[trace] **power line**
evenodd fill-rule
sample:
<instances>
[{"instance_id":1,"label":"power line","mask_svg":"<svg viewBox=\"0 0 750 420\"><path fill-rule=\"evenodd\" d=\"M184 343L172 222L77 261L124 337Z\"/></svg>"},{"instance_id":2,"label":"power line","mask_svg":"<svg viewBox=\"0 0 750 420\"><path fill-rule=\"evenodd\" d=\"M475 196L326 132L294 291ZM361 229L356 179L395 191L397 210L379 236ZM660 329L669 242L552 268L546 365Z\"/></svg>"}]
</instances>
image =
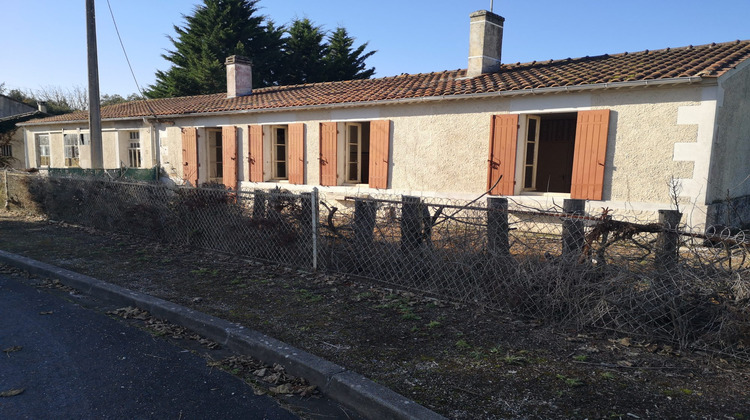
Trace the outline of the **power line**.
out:
<instances>
[{"instance_id":1,"label":"power line","mask_svg":"<svg viewBox=\"0 0 750 420\"><path fill-rule=\"evenodd\" d=\"M138 90L139 94L145 98L145 95L140 86L135 75L130 61L123 42L121 37L119 31L111 5L109 0L107 0L107 4L110 12L116 33L124 55L130 71L136 86ZM156 114L146 99L144 102L153 116L156 118L158 118Z\"/></svg>"}]
</instances>

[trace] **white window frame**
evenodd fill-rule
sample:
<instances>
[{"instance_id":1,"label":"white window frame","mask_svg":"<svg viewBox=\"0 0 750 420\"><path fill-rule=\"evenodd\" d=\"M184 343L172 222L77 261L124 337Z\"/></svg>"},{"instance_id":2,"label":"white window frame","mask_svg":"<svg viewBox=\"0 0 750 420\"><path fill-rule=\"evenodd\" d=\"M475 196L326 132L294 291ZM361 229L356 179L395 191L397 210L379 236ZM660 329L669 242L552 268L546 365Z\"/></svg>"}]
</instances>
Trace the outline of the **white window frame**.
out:
<instances>
[{"instance_id":1,"label":"white window frame","mask_svg":"<svg viewBox=\"0 0 750 420\"><path fill-rule=\"evenodd\" d=\"M89 135L86 133L74 132L76 133L63 133L64 155L64 161L65 167L80 167L80 151L79 147L81 143L85 144L85 140Z\"/></svg>"},{"instance_id":2,"label":"white window frame","mask_svg":"<svg viewBox=\"0 0 750 420\"><path fill-rule=\"evenodd\" d=\"M38 166L41 167L49 167L51 162L50 135L49 133L36 133L35 136L35 142L37 154ZM41 141L42 137L46 139L46 144L42 144Z\"/></svg>"},{"instance_id":3,"label":"white window frame","mask_svg":"<svg viewBox=\"0 0 750 420\"><path fill-rule=\"evenodd\" d=\"M360 183L362 178L361 174L362 168L362 123L345 123L345 143L344 147L345 161L345 177L344 182L350 184L356 184ZM353 146L356 150L356 161L352 161L350 150ZM357 139L354 142L351 137L352 129L355 129ZM356 165L356 172L355 176L352 176L352 165Z\"/></svg>"},{"instance_id":4,"label":"white window frame","mask_svg":"<svg viewBox=\"0 0 750 420\"><path fill-rule=\"evenodd\" d=\"M288 171L289 135L288 125L275 125L270 127L271 133L271 176L273 180L288 180ZM283 134L284 141L283 145L279 143L279 138L278 136L279 130L283 130L284 136ZM280 173L279 168L279 164L283 164L284 169L283 174ZM283 147L283 156L279 156L279 146Z\"/></svg>"},{"instance_id":5,"label":"white window frame","mask_svg":"<svg viewBox=\"0 0 750 420\"><path fill-rule=\"evenodd\" d=\"M536 115L527 115L526 130L524 144L524 148L522 168L522 191L536 191L536 183L539 147L541 121L541 117ZM535 121L535 129L533 133L531 131L531 121ZM528 170L531 169L531 180L528 180ZM531 152L532 156L528 156ZM531 162L528 161L531 157Z\"/></svg>"},{"instance_id":6,"label":"white window frame","mask_svg":"<svg viewBox=\"0 0 750 420\"><path fill-rule=\"evenodd\" d=\"M128 159L129 167L134 168L140 168L142 164L142 159L140 141L140 135L139 131L129 131Z\"/></svg>"}]
</instances>

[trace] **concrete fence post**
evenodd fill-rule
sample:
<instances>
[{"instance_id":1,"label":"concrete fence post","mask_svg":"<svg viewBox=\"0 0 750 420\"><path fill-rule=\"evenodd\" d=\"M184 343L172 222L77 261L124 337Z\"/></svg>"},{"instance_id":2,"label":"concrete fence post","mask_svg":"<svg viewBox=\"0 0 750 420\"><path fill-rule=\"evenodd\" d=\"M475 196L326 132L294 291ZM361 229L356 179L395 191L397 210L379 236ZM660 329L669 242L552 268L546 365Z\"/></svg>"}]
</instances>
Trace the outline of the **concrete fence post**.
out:
<instances>
[{"instance_id":1,"label":"concrete fence post","mask_svg":"<svg viewBox=\"0 0 750 420\"><path fill-rule=\"evenodd\" d=\"M570 217L566 217L562 223L562 253L563 257L578 257L582 251L585 241L585 232L583 220ZM566 215L585 215L585 200L577 199L565 199L563 203L563 210Z\"/></svg>"},{"instance_id":2,"label":"concrete fence post","mask_svg":"<svg viewBox=\"0 0 750 420\"><path fill-rule=\"evenodd\" d=\"M655 266L657 270L670 270L675 268L679 259L679 234L677 230L683 214L676 210L659 210L659 223L662 225L663 229L657 236L655 255Z\"/></svg>"},{"instance_id":3,"label":"concrete fence post","mask_svg":"<svg viewBox=\"0 0 750 420\"><path fill-rule=\"evenodd\" d=\"M266 211L265 210L266 204L266 200L265 191L258 189L254 190L253 203L253 210L252 215L253 219L261 219L265 218Z\"/></svg>"},{"instance_id":4,"label":"concrete fence post","mask_svg":"<svg viewBox=\"0 0 750 420\"><path fill-rule=\"evenodd\" d=\"M401 221L401 251L410 251L419 247L421 234L421 215L420 208L421 201L418 197L408 196L402 196Z\"/></svg>"},{"instance_id":5,"label":"concrete fence post","mask_svg":"<svg viewBox=\"0 0 750 420\"><path fill-rule=\"evenodd\" d=\"M488 251L494 255L506 255L510 254L509 237L508 206L508 199L500 197L490 197L487 202L488 211L487 218L487 229Z\"/></svg>"},{"instance_id":6,"label":"concrete fence post","mask_svg":"<svg viewBox=\"0 0 750 420\"><path fill-rule=\"evenodd\" d=\"M357 198L355 201L354 228L354 235L356 246L360 250L369 248L373 241L376 216L377 203Z\"/></svg>"}]
</instances>

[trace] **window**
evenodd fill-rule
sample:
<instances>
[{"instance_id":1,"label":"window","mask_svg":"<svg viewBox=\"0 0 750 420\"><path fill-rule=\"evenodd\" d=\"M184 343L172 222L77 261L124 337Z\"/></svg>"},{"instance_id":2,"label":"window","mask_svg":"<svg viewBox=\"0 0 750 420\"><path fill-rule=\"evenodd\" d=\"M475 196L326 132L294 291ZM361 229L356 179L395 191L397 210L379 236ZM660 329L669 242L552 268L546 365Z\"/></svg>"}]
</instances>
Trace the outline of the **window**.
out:
<instances>
[{"instance_id":1,"label":"window","mask_svg":"<svg viewBox=\"0 0 750 420\"><path fill-rule=\"evenodd\" d=\"M390 148L391 124L390 120L375 120L371 121L348 123L326 122L320 122L320 145L319 149L320 177L320 185L327 186L367 183L370 188L384 189L388 188L388 176L390 165Z\"/></svg>"},{"instance_id":2,"label":"window","mask_svg":"<svg viewBox=\"0 0 750 420\"><path fill-rule=\"evenodd\" d=\"M271 126L272 140L272 175L273 179L281 180L288 178L287 168L288 154L288 145L287 126Z\"/></svg>"},{"instance_id":3,"label":"window","mask_svg":"<svg viewBox=\"0 0 750 420\"><path fill-rule=\"evenodd\" d=\"M557 193L570 193L575 145L577 113L562 113L537 116L531 115L527 117L526 144L524 159L523 186L524 191L548 192Z\"/></svg>"},{"instance_id":4,"label":"window","mask_svg":"<svg viewBox=\"0 0 750 420\"><path fill-rule=\"evenodd\" d=\"M133 168L137 168L141 167L141 155L139 135L139 131L130 131L129 134L129 146L128 151L129 163L129 167Z\"/></svg>"},{"instance_id":5,"label":"window","mask_svg":"<svg viewBox=\"0 0 750 420\"><path fill-rule=\"evenodd\" d=\"M222 183L223 181L223 160L222 137L222 132L219 130L212 129L207 131L209 142L209 182Z\"/></svg>"},{"instance_id":6,"label":"window","mask_svg":"<svg viewBox=\"0 0 750 420\"><path fill-rule=\"evenodd\" d=\"M346 162L345 161L346 172L345 183L369 183L369 152L370 146L369 137L370 125L367 121L362 123L350 123L346 124L346 150L345 154Z\"/></svg>"},{"instance_id":7,"label":"window","mask_svg":"<svg viewBox=\"0 0 750 420\"><path fill-rule=\"evenodd\" d=\"M3 144L5 145L0 145L0 156L8 157L12 157L12 146L9 144Z\"/></svg>"},{"instance_id":8,"label":"window","mask_svg":"<svg viewBox=\"0 0 750 420\"><path fill-rule=\"evenodd\" d=\"M64 149L65 167L80 167L79 156L79 146L80 142L85 143L85 139L84 134L72 133L74 134L64 134Z\"/></svg>"},{"instance_id":9,"label":"window","mask_svg":"<svg viewBox=\"0 0 750 420\"><path fill-rule=\"evenodd\" d=\"M305 123L291 123L283 125L248 125L249 175L249 182L263 182L285 180L292 184L305 184Z\"/></svg>"},{"instance_id":10,"label":"window","mask_svg":"<svg viewBox=\"0 0 750 420\"><path fill-rule=\"evenodd\" d=\"M496 115L492 117L488 182L492 195L512 195L520 190L547 193L569 193L572 199L602 200L610 110L588 110L579 112L520 116L516 114ZM516 167L516 149L523 153L518 156L521 160ZM519 127L525 127L525 134L519 135ZM516 180L520 178L520 188L515 188Z\"/></svg>"},{"instance_id":11,"label":"window","mask_svg":"<svg viewBox=\"0 0 750 420\"><path fill-rule=\"evenodd\" d=\"M38 166L50 166L50 143L49 134L36 134L36 142L38 161Z\"/></svg>"}]
</instances>

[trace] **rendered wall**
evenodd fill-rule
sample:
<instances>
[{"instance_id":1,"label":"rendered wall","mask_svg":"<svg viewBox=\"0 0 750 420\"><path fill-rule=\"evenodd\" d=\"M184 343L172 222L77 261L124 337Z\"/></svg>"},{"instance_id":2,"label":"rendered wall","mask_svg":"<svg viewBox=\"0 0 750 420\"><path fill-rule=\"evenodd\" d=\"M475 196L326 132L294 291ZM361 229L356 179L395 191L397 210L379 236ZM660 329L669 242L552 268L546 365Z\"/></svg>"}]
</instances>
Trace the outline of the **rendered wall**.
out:
<instances>
[{"instance_id":1,"label":"rendered wall","mask_svg":"<svg viewBox=\"0 0 750 420\"><path fill-rule=\"evenodd\" d=\"M327 193L342 197L356 192L447 196L457 198L474 198L487 190L487 165L491 117L496 114L511 113L520 114L519 140L525 137L526 116L597 109L610 109L611 113L602 202L591 202L591 207L608 206L654 210L671 206L669 179L677 179L682 187L681 204L705 207L705 182L708 171L716 104L716 87L694 85L682 87L654 87L596 91L592 93L533 95L512 97L446 101L315 110L198 116L172 119L169 123L161 123L152 128L136 121L105 125L106 129L124 130L140 128L144 160L149 158L152 143L161 145L159 160L166 176L179 183L182 178L182 150L181 127L198 127L200 181L206 182L208 165L206 129L232 125L238 127L238 166L243 189L278 187L293 189L308 188L319 185L319 139L321 122L335 121L340 123L384 119L391 120L389 190L372 192L365 184L320 188ZM296 186L283 182L250 183L248 169L248 124L281 125L298 122L305 123L305 186ZM539 196L520 195L521 171L517 168L516 199L543 202L552 197L560 203L565 194ZM62 165L55 160L62 154L62 139L60 135L59 153L53 144L53 165ZM523 153L523 141L518 141L518 156ZM43 131L41 127L30 127L29 131Z\"/></svg>"},{"instance_id":2,"label":"rendered wall","mask_svg":"<svg viewBox=\"0 0 750 420\"><path fill-rule=\"evenodd\" d=\"M392 121L390 170L389 185L394 192L412 194L429 194L436 193L467 197L478 195L486 191L490 120L492 115L511 112L522 114L520 138L524 136L525 115L577 111L593 109L611 109L611 115L605 177L604 200L628 203L671 203L669 181L673 178L685 183L698 183L705 174L695 174L696 165L707 168L706 154L675 153L682 146L697 143L701 124L706 125L699 117L713 114L713 101L705 99L707 88L694 87L611 90L595 93L567 94L411 104L286 113L282 112L225 116L212 116L178 119L175 126L166 130L167 138L162 140L164 165L171 176L178 179L181 175L180 160L181 139L179 127L219 127L225 125L239 125L242 180L247 178L247 124L284 124L303 122L306 126L306 177L308 185L319 185L319 123L326 121L348 122L387 119ZM701 205L705 203L696 199L694 187L681 201ZM343 191L364 190L362 185L338 188ZM682 117L686 109L696 115L690 118ZM208 160L198 157L203 166ZM206 143L202 134L198 143ZM519 154L524 144L519 141Z\"/></svg>"},{"instance_id":3,"label":"rendered wall","mask_svg":"<svg viewBox=\"0 0 750 420\"><path fill-rule=\"evenodd\" d=\"M102 122L102 148L104 169L111 169L120 168L123 161L127 165L128 156L127 152L129 141L129 131L139 131L140 135L142 168L151 168L154 164L153 159L151 127L144 127L140 120L126 122ZM64 133L88 132L88 125L84 123L68 123L33 126L27 126L18 132L25 132L26 150L26 156L29 167L36 167L38 162L38 156L35 139L36 134L50 134L50 152L51 156L50 168L64 168ZM80 167L85 168L90 168L90 144L79 145Z\"/></svg>"}]
</instances>

